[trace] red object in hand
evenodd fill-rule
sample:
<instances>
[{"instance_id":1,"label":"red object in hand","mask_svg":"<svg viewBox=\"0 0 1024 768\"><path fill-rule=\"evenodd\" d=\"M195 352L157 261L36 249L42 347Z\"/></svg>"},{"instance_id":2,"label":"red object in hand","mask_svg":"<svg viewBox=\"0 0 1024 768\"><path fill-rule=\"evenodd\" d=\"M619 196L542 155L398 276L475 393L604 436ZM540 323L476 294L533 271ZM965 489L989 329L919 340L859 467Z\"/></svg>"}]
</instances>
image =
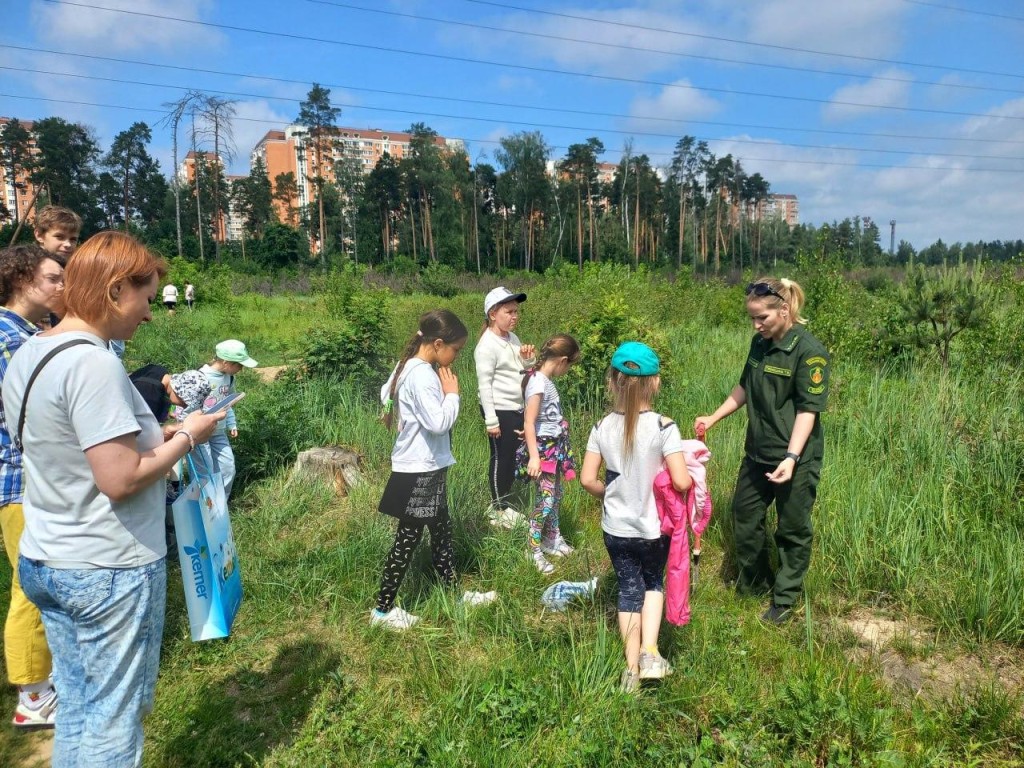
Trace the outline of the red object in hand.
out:
<instances>
[{"instance_id":1,"label":"red object in hand","mask_svg":"<svg viewBox=\"0 0 1024 768\"><path fill-rule=\"evenodd\" d=\"M706 433L706 428L703 424L699 424L695 430L697 438L703 440Z\"/></svg>"}]
</instances>

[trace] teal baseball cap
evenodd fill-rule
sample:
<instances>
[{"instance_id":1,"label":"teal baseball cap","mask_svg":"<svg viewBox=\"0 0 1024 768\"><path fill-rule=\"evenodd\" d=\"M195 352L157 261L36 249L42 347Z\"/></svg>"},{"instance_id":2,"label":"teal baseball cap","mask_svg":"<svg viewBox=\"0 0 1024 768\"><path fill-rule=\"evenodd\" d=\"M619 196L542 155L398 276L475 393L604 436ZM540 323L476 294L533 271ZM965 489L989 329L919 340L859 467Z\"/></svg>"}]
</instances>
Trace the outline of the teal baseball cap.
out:
<instances>
[{"instance_id":1,"label":"teal baseball cap","mask_svg":"<svg viewBox=\"0 0 1024 768\"><path fill-rule=\"evenodd\" d=\"M640 342L628 341L623 343L617 348L612 357L611 366L615 369L627 375L638 376L652 376L660 373L660 361L658 356L650 347Z\"/></svg>"}]
</instances>

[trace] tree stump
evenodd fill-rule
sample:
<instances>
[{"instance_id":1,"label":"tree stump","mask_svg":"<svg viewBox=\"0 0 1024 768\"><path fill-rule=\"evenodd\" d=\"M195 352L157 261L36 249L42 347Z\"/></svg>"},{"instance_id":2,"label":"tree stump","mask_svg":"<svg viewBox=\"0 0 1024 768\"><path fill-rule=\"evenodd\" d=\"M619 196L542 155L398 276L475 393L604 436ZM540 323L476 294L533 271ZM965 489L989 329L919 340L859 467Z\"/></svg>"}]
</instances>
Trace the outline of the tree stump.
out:
<instances>
[{"instance_id":1,"label":"tree stump","mask_svg":"<svg viewBox=\"0 0 1024 768\"><path fill-rule=\"evenodd\" d=\"M303 479L318 479L333 485L335 492L340 495L347 495L348 488L358 486L362 481L360 466L362 457L352 449L339 446L325 446L310 449L299 453L288 482Z\"/></svg>"}]
</instances>

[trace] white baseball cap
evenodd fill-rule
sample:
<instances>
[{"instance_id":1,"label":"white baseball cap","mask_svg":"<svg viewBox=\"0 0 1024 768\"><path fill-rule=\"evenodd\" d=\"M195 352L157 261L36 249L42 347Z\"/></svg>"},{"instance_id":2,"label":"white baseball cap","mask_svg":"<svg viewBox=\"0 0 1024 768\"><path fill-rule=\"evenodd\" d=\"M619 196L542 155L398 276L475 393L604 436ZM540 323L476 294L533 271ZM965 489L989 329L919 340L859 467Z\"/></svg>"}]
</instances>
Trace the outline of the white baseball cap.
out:
<instances>
[{"instance_id":1,"label":"white baseball cap","mask_svg":"<svg viewBox=\"0 0 1024 768\"><path fill-rule=\"evenodd\" d=\"M520 303L526 301L527 297L526 293L513 293L506 288L502 286L490 291L486 296L484 302L484 310L485 318L489 318L490 311L497 305L512 301Z\"/></svg>"}]
</instances>

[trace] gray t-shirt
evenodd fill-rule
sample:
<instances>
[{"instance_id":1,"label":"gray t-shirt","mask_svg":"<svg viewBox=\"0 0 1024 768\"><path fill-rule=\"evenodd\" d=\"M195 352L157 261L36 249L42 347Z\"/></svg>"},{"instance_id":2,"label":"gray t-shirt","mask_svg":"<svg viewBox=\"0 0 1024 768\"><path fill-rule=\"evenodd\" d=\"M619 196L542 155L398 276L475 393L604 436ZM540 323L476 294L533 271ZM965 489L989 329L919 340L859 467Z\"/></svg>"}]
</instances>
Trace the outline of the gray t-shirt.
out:
<instances>
[{"instance_id":1,"label":"gray t-shirt","mask_svg":"<svg viewBox=\"0 0 1024 768\"><path fill-rule=\"evenodd\" d=\"M538 437L558 437L562 432L562 425L563 417L560 402L560 397L552 381L538 370L528 380L525 391L525 399L528 404L531 397L537 394L541 394L541 404L536 423L536 433Z\"/></svg>"},{"instance_id":2,"label":"gray t-shirt","mask_svg":"<svg viewBox=\"0 0 1024 768\"><path fill-rule=\"evenodd\" d=\"M660 536L660 523L653 492L654 479L664 467L664 457L683 450L678 426L670 420L652 411L640 413L637 423L632 453L628 458L623 456L622 447L624 416L618 413L607 414L592 430L586 447L587 452L600 454L606 467L606 490L603 502L602 529L611 535L628 538L656 539Z\"/></svg>"},{"instance_id":3,"label":"gray t-shirt","mask_svg":"<svg viewBox=\"0 0 1024 768\"><path fill-rule=\"evenodd\" d=\"M165 485L162 478L122 502L114 502L98 490L84 450L125 435L135 435L140 452L152 449L163 443L162 430L116 356L106 349L102 339L81 331L55 335L33 337L13 356L1 391L12 424L18 424L25 387L36 366L50 350L68 341L81 338L96 344L75 346L61 351L43 367L30 392L23 438L26 487L24 502L25 527L20 543L20 554L56 568L112 568L139 567L166 556L164 523Z\"/></svg>"}]
</instances>

